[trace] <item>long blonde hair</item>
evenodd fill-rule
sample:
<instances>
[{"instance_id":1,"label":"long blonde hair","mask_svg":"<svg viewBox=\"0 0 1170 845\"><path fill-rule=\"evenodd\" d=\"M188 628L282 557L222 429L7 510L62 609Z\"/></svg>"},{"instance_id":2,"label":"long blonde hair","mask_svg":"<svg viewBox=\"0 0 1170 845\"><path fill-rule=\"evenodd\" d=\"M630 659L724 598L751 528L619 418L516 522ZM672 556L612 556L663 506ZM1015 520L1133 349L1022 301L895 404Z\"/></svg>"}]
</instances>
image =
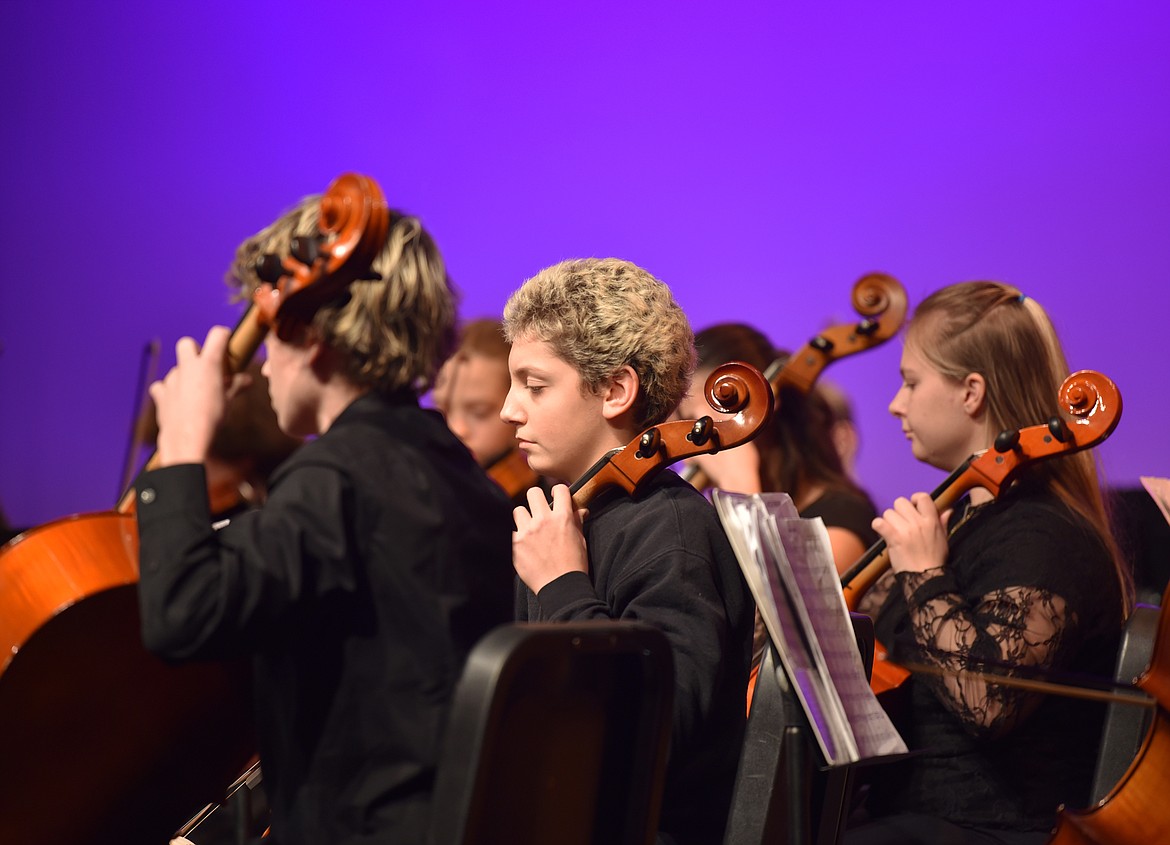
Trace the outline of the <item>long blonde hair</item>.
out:
<instances>
[{"instance_id":1,"label":"long blonde hair","mask_svg":"<svg viewBox=\"0 0 1170 845\"><path fill-rule=\"evenodd\" d=\"M922 354L944 376L958 381L975 372L985 377L988 412L993 432L1043 423L1052 416L1060 386L1070 371L1053 324L1040 304L1009 285L984 280L951 285L933 293L918 305L908 328L906 342ZM1099 481L1098 460L1092 449L1037 463L1029 473L1095 529L1113 559L1127 612L1135 596L1132 577L1113 536Z\"/></svg>"}]
</instances>

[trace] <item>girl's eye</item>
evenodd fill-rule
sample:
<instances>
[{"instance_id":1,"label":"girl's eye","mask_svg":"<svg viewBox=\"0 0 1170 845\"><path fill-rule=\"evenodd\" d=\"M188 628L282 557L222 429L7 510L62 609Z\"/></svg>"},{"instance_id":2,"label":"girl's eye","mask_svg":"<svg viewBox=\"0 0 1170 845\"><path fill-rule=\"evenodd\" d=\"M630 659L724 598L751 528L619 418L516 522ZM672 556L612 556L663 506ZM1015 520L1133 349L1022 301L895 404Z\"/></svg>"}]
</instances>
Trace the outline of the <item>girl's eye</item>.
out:
<instances>
[{"instance_id":1,"label":"girl's eye","mask_svg":"<svg viewBox=\"0 0 1170 845\"><path fill-rule=\"evenodd\" d=\"M529 392L533 395L539 395L544 389L544 385L528 385L527 388Z\"/></svg>"}]
</instances>

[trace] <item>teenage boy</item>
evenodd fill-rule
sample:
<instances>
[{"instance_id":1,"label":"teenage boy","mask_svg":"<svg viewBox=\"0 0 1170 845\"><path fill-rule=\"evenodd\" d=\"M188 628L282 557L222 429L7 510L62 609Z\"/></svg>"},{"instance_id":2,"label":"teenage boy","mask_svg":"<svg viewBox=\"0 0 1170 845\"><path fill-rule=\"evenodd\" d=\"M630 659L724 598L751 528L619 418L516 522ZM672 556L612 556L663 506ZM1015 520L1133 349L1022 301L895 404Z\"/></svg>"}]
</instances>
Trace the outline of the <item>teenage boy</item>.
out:
<instances>
[{"instance_id":1,"label":"teenage boy","mask_svg":"<svg viewBox=\"0 0 1170 845\"><path fill-rule=\"evenodd\" d=\"M268 334L265 372L276 417L283 431L298 437L315 437L274 472L264 508L237 516L221 531L211 529L203 464L226 401L223 362L228 331L213 327L201 349L188 337L177 342L177 366L150 390L158 409L158 468L137 482L143 636L148 649L172 661L252 655L260 751L275 843L416 843L424 840L429 821L431 786L449 701L467 652L480 635L511 617L510 504L434 412L419 409L416 392L431 382L453 334L455 303L441 257L417 219L396 214L370 278L354 282L346 294L321 308L309 324ZM260 254L288 255L290 237L316 234L319 203L312 197L241 246L229 276L247 291L259 284L253 268Z\"/></svg>"},{"instance_id":2,"label":"teenage boy","mask_svg":"<svg viewBox=\"0 0 1170 845\"><path fill-rule=\"evenodd\" d=\"M617 259L564 261L537 274L512 295L504 311L511 385L500 417L515 426L518 443L533 470L560 483L553 487L551 506L540 489L530 490L527 505L514 511L513 562L520 579L516 614L520 620L571 621L590 619L631 619L658 626L671 642L676 676L672 739L660 824L660 841L704 845L722 841L742 738L754 607L733 554L711 504L673 472L664 471L639 496L611 495L594 504L583 518L573 507L568 487L610 449L624 446L647 427L666 421L686 393L695 364L693 335L685 316L666 286L635 264Z\"/></svg>"}]
</instances>

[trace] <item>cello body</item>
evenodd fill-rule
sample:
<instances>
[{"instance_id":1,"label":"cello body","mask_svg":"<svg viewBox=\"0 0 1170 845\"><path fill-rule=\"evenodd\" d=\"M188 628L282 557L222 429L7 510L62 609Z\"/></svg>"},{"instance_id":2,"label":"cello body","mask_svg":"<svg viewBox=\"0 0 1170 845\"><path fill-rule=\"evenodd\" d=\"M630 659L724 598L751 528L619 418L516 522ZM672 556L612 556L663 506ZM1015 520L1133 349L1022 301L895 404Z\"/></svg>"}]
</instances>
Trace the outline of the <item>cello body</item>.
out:
<instances>
[{"instance_id":1,"label":"cello body","mask_svg":"<svg viewBox=\"0 0 1170 845\"><path fill-rule=\"evenodd\" d=\"M1170 808L1166 802L1170 792L1170 619L1165 611L1170 597L1169 588L1163 598L1154 647L1148 668L1136 682L1136 686L1150 695L1156 702L1153 718L1147 734L1132 763L1117 785L1096 806L1081 810L1061 808L1049 845L1147 845L1170 842Z\"/></svg>"},{"instance_id":2,"label":"cello body","mask_svg":"<svg viewBox=\"0 0 1170 845\"><path fill-rule=\"evenodd\" d=\"M137 533L133 515L108 512L70 517L35 528L13 539L0 552L0 641L5 649L0 675L0 723L6 727L0 762L0 843L46 843L166 842L180 822L202 803L216 798L255 752L246 674L239 665L211 664L171 667L146 652L141 642L137 601Z\"/></svg>"}]
</instances>

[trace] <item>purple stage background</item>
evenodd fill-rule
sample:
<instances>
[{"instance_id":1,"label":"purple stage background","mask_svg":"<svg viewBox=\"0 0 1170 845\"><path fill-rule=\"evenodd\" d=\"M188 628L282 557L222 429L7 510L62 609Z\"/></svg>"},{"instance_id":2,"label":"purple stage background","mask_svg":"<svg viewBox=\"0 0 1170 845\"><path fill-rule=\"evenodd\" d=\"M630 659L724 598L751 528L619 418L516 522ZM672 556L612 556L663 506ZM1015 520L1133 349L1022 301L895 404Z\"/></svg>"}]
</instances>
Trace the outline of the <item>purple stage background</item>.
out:
<instances>
[{"instance_id":1,"label":"purple stage background","mask_svg":"<svg viewBox=\"0 0 1170 845\"><path fill-rule=\"evenodd\" d=\"M344 170L366 172L379 180L393 205L420 215L435 235L462 290L464 316L494 315L522 279L565 257L616 255L635 260L672 285L696 328L727 319L751 320L781 345L794 348L827 323L850 320L849 287L864 271L888 271L905 283L913 302L950 281L995 277L1018 285L1052 312L1075 368L1099 368L1120 384L1126 408L1118 431L1099 451L1111 483L1132 486L1140 474L1169 474L1166 329L1170 297L1170 3L945 3L591 3L581 10L557 3L189 3L11 0L0 5L6 44L2 222L8 245L0 270L0 500L12 524L31 525L74 512L108 508L117 496L143 346L159 337L167 367L177 338L238 317L220 280L236 244L307 192L319 191ZM828 371L856 402L864 440L859 472L878 503L937 484L942 475L915 463L886 405L897 386L898 341Z\"/></svg>"}]
</instances>

